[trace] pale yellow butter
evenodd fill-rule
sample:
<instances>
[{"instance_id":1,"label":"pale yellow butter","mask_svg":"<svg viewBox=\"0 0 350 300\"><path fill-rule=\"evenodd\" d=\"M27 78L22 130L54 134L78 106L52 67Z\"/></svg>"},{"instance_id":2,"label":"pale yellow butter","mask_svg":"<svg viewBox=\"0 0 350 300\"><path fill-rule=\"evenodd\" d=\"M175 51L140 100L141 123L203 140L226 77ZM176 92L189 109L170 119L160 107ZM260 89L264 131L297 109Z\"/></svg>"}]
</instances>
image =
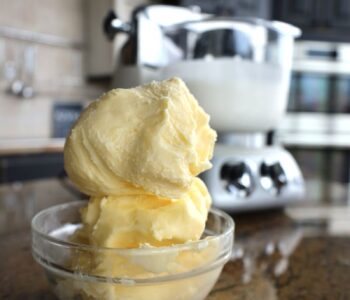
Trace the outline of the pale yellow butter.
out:
<instances>
[{"instance_id":1,"label":"pale yellow butter","mask_svg":"<svg viewBox=\"0 0 350 300\"><path fill-rule=\"evenodd\" d=\"M153 82L147 85L131 89L116 89L109 92L93 103L84 111L71 131L65 146L65 168L69 176L81 191L91 196L152 194L171 199L179 198L190 188L193 178L201 172L211 167L209 160L212 156L216 133L209 126L209 117L198 104L181 79L173 78L162 82Z\"/></svg>"},{"instance_id":2,"label":"pale yellow butter","mask_svg":"<svg viewBox=\"0 0 350 300\"><path fill-rule=\"evenodd\" d=\"M86 235L89 244L105 247L114 248L137 248L144 245L159 246L166 246L198 240L203 232L211 199L205 185L199 178L195 178L188 192L186 192L182 198L178 199L170 200L151 195L92 197L88 205L82 212L82 220L85 225L82 234Z\"/></svg>"}]
</instances>

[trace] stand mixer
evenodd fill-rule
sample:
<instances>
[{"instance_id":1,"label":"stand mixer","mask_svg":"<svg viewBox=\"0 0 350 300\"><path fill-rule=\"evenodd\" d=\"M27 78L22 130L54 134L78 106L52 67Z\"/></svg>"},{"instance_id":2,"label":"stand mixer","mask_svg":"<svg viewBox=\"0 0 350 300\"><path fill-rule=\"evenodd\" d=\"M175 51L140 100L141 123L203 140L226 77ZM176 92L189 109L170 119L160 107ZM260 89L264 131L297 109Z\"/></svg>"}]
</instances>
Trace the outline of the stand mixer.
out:
<instances>
[{"instance_id":1,"label":"stand mixer","mask_svg":"<svg viewBox=\"0 0 350 300\"><path fill-rule=\"evenodd\" d=\"M291 154L279 146L268 146L266 142L267 133L277 127L285 112L289 88L294 38L300 35L300 30L286 23L249 18L217 17L200 13L186 8L163 5L150 5L138 9L134 12L132 24L125 24L112 12L107 15L104 25L105 31L111 40L117 32L127 32L130 36L122 51L121 58L115 73L115 87L130 87L153 80L158 80L178 76L184 80L200 104L211 117L211 126L218 131L218 139L213 158L213 168L201 175L213 197L213 205L227 211L243 211L282 206L302 199L304 191L304 182L298 166Z\"/></svg>"}]
</instances>

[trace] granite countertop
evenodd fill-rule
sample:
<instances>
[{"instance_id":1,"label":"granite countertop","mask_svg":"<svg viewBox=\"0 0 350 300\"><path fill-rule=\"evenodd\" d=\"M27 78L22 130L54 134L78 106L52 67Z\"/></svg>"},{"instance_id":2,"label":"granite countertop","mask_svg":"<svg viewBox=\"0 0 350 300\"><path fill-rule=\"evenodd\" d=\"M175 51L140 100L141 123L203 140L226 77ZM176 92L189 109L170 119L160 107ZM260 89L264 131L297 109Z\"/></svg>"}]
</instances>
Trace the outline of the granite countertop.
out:
<instances>
[{"instance_id":1,"label":"granite countertop","mask_svg":"<svg viewBox=\"0 0 350 300\"><path fill-rule=\"evenodd\" d=\"M350 299L350 203L345 201L340 205L318 205L314 203L284 210L260 212L234 216L236 224L236 234L234 250L231 260L226 264L218 281L207 299L212 300L241 300L327 299ZM1 251L0 270L0 299L56 299L50 290L41 267L34 262L31 255L29 221L36 211L54 204L74 200L74 195L65 190L57 180L44 180L24 185L0 186L0 247Z\"/></svg>"}]
</instances>

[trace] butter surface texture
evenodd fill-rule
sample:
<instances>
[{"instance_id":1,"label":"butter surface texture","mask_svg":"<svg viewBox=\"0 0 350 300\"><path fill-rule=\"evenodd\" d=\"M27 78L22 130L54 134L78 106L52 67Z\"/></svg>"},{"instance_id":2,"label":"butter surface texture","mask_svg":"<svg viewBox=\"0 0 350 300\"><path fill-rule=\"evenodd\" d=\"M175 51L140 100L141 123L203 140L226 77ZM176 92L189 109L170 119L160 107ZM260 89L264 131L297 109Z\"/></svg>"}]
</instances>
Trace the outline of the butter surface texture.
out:
<instances>
[{"instance_id":1,"label":"butter surface texture","mask_svg":"<svg viewBox=\"0 0 350 300\"><path fill-rule=\"evenodd\" d=\"M198 240L202 234L211 202L209 194L205 185L199 178L195 178L188 192L187 191L181 199L170 200L151 195L92 197L88 205L82 212L82 219L85 226L81 234L86 235L89 244L105 247L114 248L137 248L144 245L159 246L168 246Z\"/></svg>"},{"instance_id":2,"label":"butter surface texture","mask_svg":"<svg viewBox=\"0 0 350 300\"><path fill-rule=\"evenodd\" d=\"M216 135L215 131L209 127L209 117L198 104L182 80L177 78L173 78L162 82L157 82L131 89L115 89L105 94L98 100L93 103L83 112L70 133L65 146L65 168L69 176L81 191L91 196L152 194L171 199L180 198L191 186L194 176L211 167L209 160L212 156Z\"/></svg>"}]
</instances>

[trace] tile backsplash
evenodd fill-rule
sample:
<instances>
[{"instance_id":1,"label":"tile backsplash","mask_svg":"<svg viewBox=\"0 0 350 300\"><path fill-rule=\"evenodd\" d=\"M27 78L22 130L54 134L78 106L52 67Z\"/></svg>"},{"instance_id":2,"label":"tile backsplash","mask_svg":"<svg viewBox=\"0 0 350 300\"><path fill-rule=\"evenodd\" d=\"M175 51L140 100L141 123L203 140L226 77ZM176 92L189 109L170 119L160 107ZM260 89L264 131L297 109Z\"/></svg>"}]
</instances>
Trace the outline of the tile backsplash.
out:
<instances>
[{"instance_id":1,"label":"tile backsplash","mask_svg":"<svg viewBox=\"0 0 350 300\"><path fill-rule=\"evenodd\" d=\"M5 26L29 30L37 32L55 35L83 42L83 27L84 19L83 15L84 5L84 0L10 0L0 0L0 4L1 8L0 13L1 24Z\"/></svg>"},{"instance_id":2,"label":"tile backsplash","mask_svg":"<svg viewBox=\"0 0 350 300\"><path fill-rule=\"evenodd\" d=\"M93 84L86 81L84 71L85 39L84 20L86 12L84 0L0 0L0 133L0 139L15 138L49 137L51 133L50 128L52 109L55 99L71 101L87 101L98 97L108 86L108 82L101 84ZM35 93L33 99L23 99L8 93L9 86L15 77L33 86ZM24 56L29 47L34 58L31 63L26 63ZM29 70L33 69L33 77Z\"/></svg>"}]
</instances>

